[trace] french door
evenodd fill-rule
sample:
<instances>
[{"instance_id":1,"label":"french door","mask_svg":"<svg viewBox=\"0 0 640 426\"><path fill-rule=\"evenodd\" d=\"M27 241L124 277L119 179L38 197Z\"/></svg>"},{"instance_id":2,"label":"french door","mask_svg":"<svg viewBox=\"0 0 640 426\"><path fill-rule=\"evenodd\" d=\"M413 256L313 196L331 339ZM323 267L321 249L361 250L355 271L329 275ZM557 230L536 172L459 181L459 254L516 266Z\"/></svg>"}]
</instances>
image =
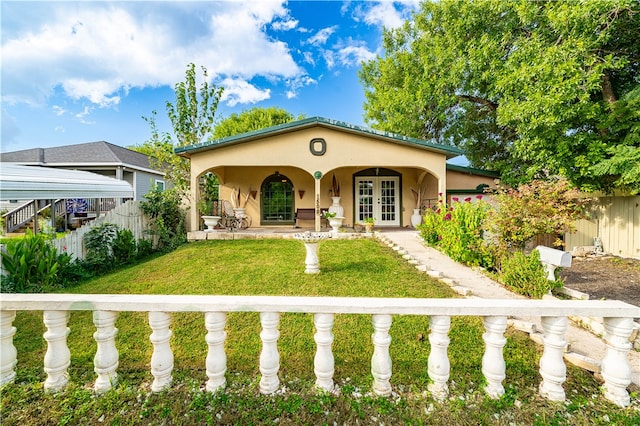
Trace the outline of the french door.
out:
<instances>
[{"instance_id":1,"label":"french door","mask_svg":"<svg viewBox=\"0 0 640 426\"><path fill-rule=\"evenodd\" d=\"M399 177L391 177L387 176L373 177L364 176L362 177L356 177L356 223L362 223L365 218L370 217L374 217L376 225L381 226L400 226L400 199Z\"/></svg>"}]
</instances>

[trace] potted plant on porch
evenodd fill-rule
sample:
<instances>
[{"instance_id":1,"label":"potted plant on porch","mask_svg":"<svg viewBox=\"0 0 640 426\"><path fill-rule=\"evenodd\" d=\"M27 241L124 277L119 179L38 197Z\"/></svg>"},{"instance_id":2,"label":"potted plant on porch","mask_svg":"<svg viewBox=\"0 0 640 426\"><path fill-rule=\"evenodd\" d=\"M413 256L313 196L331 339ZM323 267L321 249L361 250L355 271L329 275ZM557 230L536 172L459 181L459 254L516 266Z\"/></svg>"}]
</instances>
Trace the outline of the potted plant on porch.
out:
<instances>
[{"instance_id":1,"label":"potted plant on porch","mask_svg":"<svg viewBox=\"0 0 640 426\"><path fill-rule=\"evenodd\" d=\"M365 230L367 233L371 233L375 224L375 219L372 217L366 217L363 221L364 227L365 225Z\"/></svg>"},{"instance_id":2,"label":"potted plant on porch","mask_svg":"<svg viewBox=\"0 0 640 426\"><path fill-rule=\"evenodd\" d=\"M240 187L232 189L232 195L231 200L236 217L241 218L245 217L246 213L246 207L249 198L252 192L250 188L243 198Z\"/></svg>"},{"instance_id":3,"label":"potted plant on porch","mask_svg":"<svg viewBox=\"0 0 640 426\"><path fill-rule=\"evenodd\" d=\"M199 212L206 228L205 229L206 232L212 232L218 224L222 216L212 215L213 211L214 201L206 198L203 198L198 201L197 206Z\"/></svg>"},{"instance_id":4,"label":"potted plant on porch","mask_svg":"<svg viewBox=\"0 0 640 426\"><path fill-rule=\"evenodd\" d=\"M329 212L336 213L336 217L344 218L344 208L340 204L340 182L336 178L334 173L332 180L332 191L331 189L332 196L332 200L333 204L329 208Z\"/></svg>"},{"instance_id":5,"label":"potted plant on porch","mask_svg":"<svg viewBox=\"0 0 640 426\"><path fill-rule=\"evenodd\" d=\"M326 211L328 212L323 213L322 217L328 220L330 225L332 229L332 234L337 234L344 218L342 217L337 216L337 212Z\"/></svg>"},{"instance_id":6,"label":"potted plant on porch","mask_svg":"<svg viewBox=\"0 0 640 426\"><path fill-rule=\"evenodd\" d=\"M413 209L413 213L411 217L411 225L415 228L422 223L422 214L421 216L422 200L424 199L426 192L426 188L419 186L416 190L414 187L410 188L412 193L414 197L416 207Z\"/></svg>"}]
</instances>

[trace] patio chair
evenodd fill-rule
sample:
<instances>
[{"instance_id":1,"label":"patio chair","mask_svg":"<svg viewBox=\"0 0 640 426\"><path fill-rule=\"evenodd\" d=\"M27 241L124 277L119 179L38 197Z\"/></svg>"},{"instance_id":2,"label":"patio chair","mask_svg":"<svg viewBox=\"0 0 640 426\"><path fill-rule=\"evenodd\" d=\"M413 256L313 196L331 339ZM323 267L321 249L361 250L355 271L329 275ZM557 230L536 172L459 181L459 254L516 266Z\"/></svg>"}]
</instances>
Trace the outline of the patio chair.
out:
<instances>
[{"instance_id":1,"label":"patio chair","mask_svg":"<svg viewBox=\"0 0 640 426\"><path fill-rule=\"evenodd\" d=\"M251 218L245 215L240 218L236 213L232 205L229 200L224 200L223 203L221 225L231 232L239 230L243 230L249 228L251 224Z\"/></svg>"}]
</instances>

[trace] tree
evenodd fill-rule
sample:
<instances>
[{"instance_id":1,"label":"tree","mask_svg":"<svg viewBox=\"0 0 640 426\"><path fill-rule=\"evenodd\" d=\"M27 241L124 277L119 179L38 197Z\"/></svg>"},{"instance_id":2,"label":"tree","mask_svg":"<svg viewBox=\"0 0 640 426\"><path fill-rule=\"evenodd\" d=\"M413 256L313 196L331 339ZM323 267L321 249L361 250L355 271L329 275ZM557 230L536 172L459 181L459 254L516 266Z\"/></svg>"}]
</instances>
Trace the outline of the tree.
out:
<instances>
[{"instance_id":1,"label":"tree","mask_svg":"<svg viewBox=\"0 0 640 426\"><path fill-rule=\"evenodd\" d=\"M265 128L286 123L305 118L301 115L297 117L283 109L274 107L266 108L261 108L257 107L241 112L240 114L234 113L227 118L220 121L214 129L213 138L218 139L247 132L256 131Z\"/></svg>"},{"instance_id":2,"label":"tree","mask_svg":"<svg viewBox=\"0 0 640 426\"><path fill-rule=\"evenodd\" d=\"M594 166L593 170L596 175L613 180L612 185L633 194L640 194L640 84L614 105L605 125L609 132L614 137L618 136L621 143L607 147L607 152L610 157Z\"/></svg>"},{"instance_id":3,"label":"tree","mask_svg":"<svg viewBox=\"0 0 640 426\"><path fill-rule=\"evenodd\" d=\"M640 4L632 0L610 0L575 2L545 2L488 0L479 2L464 0L445 0L424 2L419 12L401 28L385 32L383 42L385 54L364 64L359 76L365 87L365 120L374 127L458 146L465 150L472 165L500 171L505 182L515 183L553 176L563 176L584 189L605 187L616 180L595 173L593 166L613 156L610 149L622 143L630 126L621 125L613 132L607 122L619 99L634 88L640 80L640 44L636 41L640 24Z\"/></svg>"},{"instance_id":4,"label":"tree","mask_svg":"<svg viewBox=\"0 0 640 426\"><path fill-rule=\"evenodd\" d=\"M159 132L156 123L157 111L152 111L151 117L142 117L151 127L151 137L140 146L131 148L155 158L155 166L167 173L167 178L181 194L187 194L190 184L190 164L188 160L174 154L174 147L197 144L207 137L211 135L213 125L218 104L223 91L222 87L218 88L214 85L209 85L207 69L202 66L203 80L198 90L196 83L195 64L191 63L187 66L185 81L177 83L174 87L176 96L175 105L167 100L166 109L173 128L173 136L166 132Z\"/></svg>"}]
</instances>

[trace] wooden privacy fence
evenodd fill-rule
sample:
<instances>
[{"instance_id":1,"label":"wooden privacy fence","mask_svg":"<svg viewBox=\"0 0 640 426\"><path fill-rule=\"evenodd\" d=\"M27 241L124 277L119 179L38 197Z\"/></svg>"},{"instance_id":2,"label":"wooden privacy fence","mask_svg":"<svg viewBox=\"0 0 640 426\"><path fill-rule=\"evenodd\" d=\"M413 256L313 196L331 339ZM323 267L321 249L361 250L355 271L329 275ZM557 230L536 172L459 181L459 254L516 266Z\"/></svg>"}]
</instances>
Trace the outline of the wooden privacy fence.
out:
<instances>
[{"instance_id":1,"label":"wooden privacy fence","mask_svg":"<svg viewBox=\"0 0 640 426\"><path fill-rule=\"evenodd\" d=\"M14 382L16 377L17 352L12 340L17 330L12 325L18 311L33 310L42 311L46 331L43 336L48 346L43 362L47 377L43 387L49 391L60 391L66 387L71 359L67 341L70 330L67 325L70 311L92 311L96 344L94 371L98 374L93 388L98 394L110 390L118 381L119 354L116 345L117 330L115 323L119 312L147 312L153 350L150 361L150 368L153 379L151 388L154 392L171 389L174 357L171 345L171 313L176 312L200 312L206 333L203 337L209 350L201 358L208 378L206 389L212 392L225 387L227 363L225 348L227 312L260 312L262 350L258 362L261 375L259 389L262 394L272 394L279 390L280 357L278 347L280 313L308 313L315 326L315 354L312 368L316 376L315 387L331 392L337 390L334 382L333 327L335 314L371 315L373 353L370 365L374 393L384 396L391 395L392 361L389 350L392 340L390 330L394 315L418 315L428 317L430 324L429 342L431 347L426 367L431 381L427 388L435 399L447 398L450 367L448 355L451 316L482 316L486 331L483 335L485 350L480 367L486 381L485 391L490 397L497 398L504 394L503 382L506 378L506 368L503 353L508 316L520 315L541 317L544 334L544 349L539 366L541 395L551 400L565 401L564 382L567 374L562 354L567 344L564 336L568 326L568 316L596 315L604 317L605 336L607 351L601 362L604 397L620 406L628 406L631 399L626 387L631 383L631 370L628 358L634 317L640 316L640 308L618 301L475 299L358 298L336 297L240 296L53 294L5 294L0 302L0 385Z\"/></svg>"},{"instance_id":2,"label":"wooden privacy fence","mask_svg":"<svg viewBox=\"0 0 640 426\"><path fill-rule=\"evenodd\" d=\"M95 227L105 223L112 223L122 228L130 230L136 240L148 237L144 234L149 225L149 219L145 216L140 207L140 201L136 201L130 200L111 210L104 215L86 224L72 232L63 238L53 240L52 243L59 253L65 252L78 259L85 259L84 238L85 234Z\"/></svg>"},{"instance_id":3,"label":"wooden privacy fence","mask_svg":"<svg viewBox=\"0 0 640 426\"><path fill-rule=\"evenodd\" d=\"M574 247L585 246L593 246L595 236L601 239L604 252L621 257L640 258L640 196L619 196L615 197L598 197L591 207L591 220L580 220L577 224L577 232L565 235L566 250L571 251Z\"/></svg>"}]
</instances>

